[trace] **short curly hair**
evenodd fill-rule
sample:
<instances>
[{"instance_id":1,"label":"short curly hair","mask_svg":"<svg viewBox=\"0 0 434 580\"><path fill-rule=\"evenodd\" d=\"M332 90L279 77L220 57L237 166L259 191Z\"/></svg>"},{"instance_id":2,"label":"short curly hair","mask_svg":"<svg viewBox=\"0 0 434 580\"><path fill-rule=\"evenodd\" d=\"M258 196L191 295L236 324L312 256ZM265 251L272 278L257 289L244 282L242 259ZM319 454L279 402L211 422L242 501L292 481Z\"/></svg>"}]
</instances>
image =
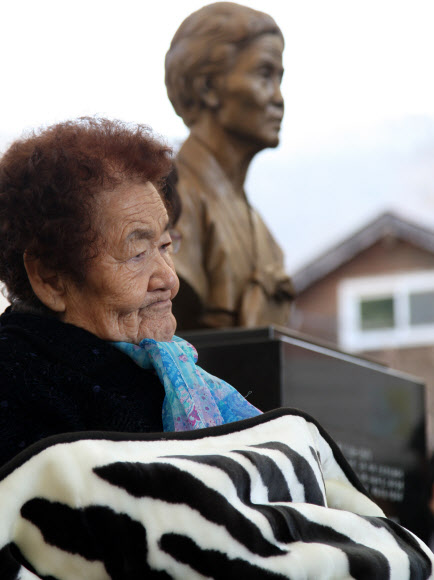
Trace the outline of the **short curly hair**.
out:
<instances>
[{"instance_id":1,"label":"short curly hair","mask_svg":"<svg viewBox=\"0 0 434 580\"><path fill-rule=\"evenodd\" d=\"M197 81L201 79L206 84L209 78L227 72L231 67L238 53L256 38L264 34L276 34L283 40L283 34L273 18L267 14L233 2L217 2L205 6L188 16L181 24L173 38L165 59L165 80L168 96L176 112L190 128L197 120L204 105L200 94L203 84Z\"/></svg>"},{"instance_id":2,"label":"short curly hair","mask_svg":"<svg viewBox=\"0 0 434 580\"><path fill-rule=\"evenodd\" d=\"M155 136L147 126L127 124L118 120L90 117L85 117L41 129L13 143L0 160L0 279L5 285L9 301L14 305L21 304L40 309L41 304L33 292L24 265L23 254L39 258L45 266L67 275L79 285L85 280L87 261L97 254L97 233L93 228L94 201L100 192L115 188L119 184L130 179L153 183L166 203L165 181L172 168L172 149Z\"/></svg>"}]
</instances>

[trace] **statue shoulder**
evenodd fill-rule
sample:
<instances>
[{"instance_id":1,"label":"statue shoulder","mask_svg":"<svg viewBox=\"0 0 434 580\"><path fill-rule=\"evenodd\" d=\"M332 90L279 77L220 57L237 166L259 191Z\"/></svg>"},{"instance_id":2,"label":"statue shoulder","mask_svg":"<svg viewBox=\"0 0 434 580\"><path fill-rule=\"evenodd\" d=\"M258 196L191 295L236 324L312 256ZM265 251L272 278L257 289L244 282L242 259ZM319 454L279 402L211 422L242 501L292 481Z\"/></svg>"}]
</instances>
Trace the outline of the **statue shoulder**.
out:
<instances>
[{"instance_id":1,"label":"statue shoulder","mask_svg":"<svg viewBox=\"0 0 434 580\"><path fill-rule=\"evenodd\" d=\"M221 169L211 152L200 142L191 136L189 136L180 149L175 160L178 176L178 189L180 194L183 199L192 198L197 202L202 202L205 206L208 202L209 198L218 198L220 190L225 179Z\"/></svg>"},{"instance_id":2,"label":"statue shoulder","mask_svg":"<svg viewBox=\"0 0 434 580\"><path fill-rule=\"evenodd\" d=\"M182 199L190 197L197 199L201 197L202 186L201 181L195 170L181 160L177 160L175 161L178 176L177 189Z\"/></svg>"}]
</instances>

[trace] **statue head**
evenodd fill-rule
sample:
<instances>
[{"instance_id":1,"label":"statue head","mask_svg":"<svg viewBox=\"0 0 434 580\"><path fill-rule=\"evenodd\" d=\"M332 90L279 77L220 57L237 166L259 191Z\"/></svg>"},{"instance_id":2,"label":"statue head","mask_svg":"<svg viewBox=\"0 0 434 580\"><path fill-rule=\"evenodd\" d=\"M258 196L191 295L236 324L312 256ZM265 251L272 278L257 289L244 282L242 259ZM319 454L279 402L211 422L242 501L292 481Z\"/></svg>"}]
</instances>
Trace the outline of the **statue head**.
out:
<instances>
[{"instance_id":1,"label":"statue head","mask_svg":"<svg viewBox=\"0 0 434 580\"><path fill-rule=\"evenodd\" d=\"M259 148L277 145L281 119L283 115L283 101L280 91L280 84L282 73L282 55L284 44L282 32L271 16L245 6L230 2L218 2L203 7L186 18L176 32L166 56L165 69L165 80L169 98L176 112L191 129L206 111L214 110L218 115L218 122L239 125L235 130L249 132L249 126L255 123L254 116L256 112L269 106L269 102L273 101L274 110L269 119L257 119L257 126L269 124L268 135L258 136L258 141L263 141ZM247 137L256 138L253 129ZM257 103L248 103L249 96ZM263 88L268 82L266 96Z\"/></svg>"}]
</instances>

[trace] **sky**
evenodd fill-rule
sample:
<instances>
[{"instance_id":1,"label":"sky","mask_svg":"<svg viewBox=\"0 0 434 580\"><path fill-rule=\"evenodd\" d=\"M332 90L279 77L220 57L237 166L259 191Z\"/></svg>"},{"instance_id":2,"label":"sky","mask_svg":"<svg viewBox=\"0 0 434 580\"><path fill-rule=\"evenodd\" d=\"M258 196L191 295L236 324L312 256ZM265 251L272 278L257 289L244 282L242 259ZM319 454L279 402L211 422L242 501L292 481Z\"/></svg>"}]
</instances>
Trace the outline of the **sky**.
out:
<instances>
[{"instance_id":1,"label":"sky","mask_svg":"<svg viewBox=\"0 0 434 580\"><path fill-rule=\"evenodd\" d=\"M246 0L241 3L271 14L281 28L285 38L283 93L286 102L279 148L260 153L252 163L245 188L284 250L290 274L381 213L392 210L409 219L434 227L434 77L432 73L434 52L434 2L430 0ZM164 81L164 57L175 31L185 17L208 2L197 0L122 0L77 0L70 2L55 0L19 0L0 3L0 47L2 80L0 92L0 150L29 129L84 115L100 115L148 124L176 148L188 133L167 99Z\"/></svg>"}]
</instances>

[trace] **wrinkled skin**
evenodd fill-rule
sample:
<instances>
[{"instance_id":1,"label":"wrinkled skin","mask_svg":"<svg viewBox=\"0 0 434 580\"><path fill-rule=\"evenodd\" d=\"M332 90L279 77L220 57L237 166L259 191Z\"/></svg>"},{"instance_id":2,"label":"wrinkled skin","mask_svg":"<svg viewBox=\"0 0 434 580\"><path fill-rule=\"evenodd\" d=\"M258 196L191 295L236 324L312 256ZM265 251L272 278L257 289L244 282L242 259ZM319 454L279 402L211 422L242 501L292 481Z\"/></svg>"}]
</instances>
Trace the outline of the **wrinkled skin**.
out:
<instances>
[{"instance_id":1,"label":"wrinkled skin","mask_svg":"<svg viewBox=\"0 0 434 580\"><path fill-rule=\"evenodd\" d=\"M234 64L228 72L223 75L217 83L218 100L220 105L216 113L216 121L227 133L246 141L255 146L259 150L266 147L276 147L279 142L279 134L284 108L284 103L280 88L283 73L282 54L284 48L282 39L278 35L270 34L264 34L254 40L238 54Z\"/></svg>"},{"instance_id":2,"label":"wrinkled skin","mask_svg":"<svg viewBox=\"0 0 434 580\"><path fill-rule=\"evenodd\" d=\"M65 310L62 316L63 321L84 328L104 340L131 342L137 344L144 338L151 338L161 342L171 340L176 328L176 321L172 313L172 300L179 290L179 282L173 265L167 212L159 194L151 183L126 182L113 191L102 192L97 201L95 221L99 237L99 251L97 256L90 261L84 284L79 286L72 282L67 283L64 297Z\"/></svg>"}]
</instances>

